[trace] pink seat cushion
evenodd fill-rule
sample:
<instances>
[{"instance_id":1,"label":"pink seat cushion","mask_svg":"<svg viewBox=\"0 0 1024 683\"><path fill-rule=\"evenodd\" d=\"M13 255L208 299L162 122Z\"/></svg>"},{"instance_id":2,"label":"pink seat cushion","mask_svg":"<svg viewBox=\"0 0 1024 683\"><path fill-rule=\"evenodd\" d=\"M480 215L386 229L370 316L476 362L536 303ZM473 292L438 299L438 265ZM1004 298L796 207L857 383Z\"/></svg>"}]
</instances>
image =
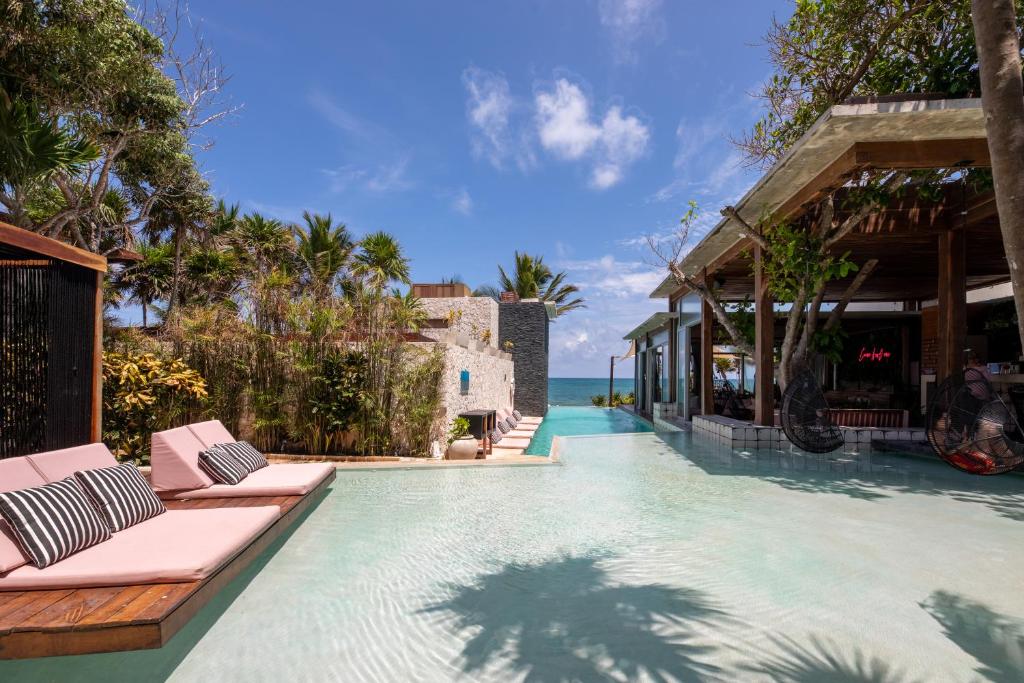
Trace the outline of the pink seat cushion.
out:
<instances>
[{"instance_id":1,"label":"pink seat cushion","mask_svg":"<svg viewBox=\"0 0 1024 683\"><path fill-rule=\"evenodd\" d=\"M280 508L275 506L188 510L173 510L117 533L109 540L80 552L44 569L25 565L0 578L0 591L118 586L138 584L188 582L204 579L224 565L280 518Z\"/></svg>"},{"instance_id":2,"label":"pink seat cushion","mask_svg":"<svg viewBox=\"0 0 1024 683\"><path fill-rule=\"evenodd\" d=\"M216 484L208 487L195 490L161 493L163 498L180 499L241 497L262 497L306 495L331 475L336 467L330 463L310 463L308 464L273 464L252 473L239 483L234 485Z\"/></svg>"},{"instance_id":3,"label":"pink seat cushion","mask_svg":"<svg viewBox=\"0 0 1024 683\"><path fill-rule=\"evenodd\" d=\"M47 452L26 456L28 460L48 483L59 481L72 476L76 471L98 469L116 466L118 463L107 447L101 443L91 444Z\"/></svg>"},{"instance_id":4,"label":"pink seat cushion","mask_svg":"<svg viewBox=\"0 0 1024 683\"><path fill-rule=\"evenodd\" d=\"M221 443L232 443L237 441L218 419L210 421L188 425L189 430L206 446L208 447Z\"/></svg>"},{"instance_id":5,"label":"pink seat cushion","mask_svg":"<svg viewBox=\"0 0 1024 683\"><path fill-rule=\"evenodd\" d=\"M189 490L209 487L215 482L198 467L198 453L206 448L187 426L173 429L152 434L151 463L151 483L155 491Z\"/></svg>"},{"instance_id":6,"label":"pink seat cushion","mask_svg":"<svg viewBox=\"0 0 1024 683\"><path fill-rule=\"evenodd\" d=\"M0 492L6 492L41 486L47 483L42 476L32 465L27 458L21 457L0 460ZM5 521L0 520L0 575L28 563L28 559L14 538L13 533Z\"/></svg>"}]
</instances>

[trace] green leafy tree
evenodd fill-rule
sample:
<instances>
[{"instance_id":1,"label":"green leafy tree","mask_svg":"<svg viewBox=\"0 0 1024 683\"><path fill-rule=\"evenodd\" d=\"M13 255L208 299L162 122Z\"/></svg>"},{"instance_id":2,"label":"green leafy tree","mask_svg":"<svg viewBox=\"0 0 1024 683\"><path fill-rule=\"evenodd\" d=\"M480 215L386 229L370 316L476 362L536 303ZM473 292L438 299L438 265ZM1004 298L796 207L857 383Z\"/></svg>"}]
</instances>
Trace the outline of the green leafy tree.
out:
<instances>
[{"instance_id":1,"label":"green leafy tree","mask_svg":"<svg viewBox=\"0 0 1024 683\"><path fill-rule=\"evenodd\" d=\"M504 291L514 292L521 298L531 299L535 298L542 301L555 303L556 314L560 316L573 310L586 307L583 297L570 298L579 292L579 287L565 282L567 275L564 271L555 274L543 261L543 257L530 255L516 251L514 255L514 267L511 277L499 264L499 282Z\"/></svg>"},{"instance_id":2,"label":"green leafy tree","mask_svg":"<svg viewBox=\"0 0 1024 683\"><path fill-rule=\"evenodd\" d=\"M295 234L298 241L297 254L302 270L302 283L313 291L315 296L323 298L333 293L340 277L348 266L354 244L345 224L335 224L330 214L322 215L306 211L303 215L305 228L296 228Z\"/></svg>"}]
</instances>

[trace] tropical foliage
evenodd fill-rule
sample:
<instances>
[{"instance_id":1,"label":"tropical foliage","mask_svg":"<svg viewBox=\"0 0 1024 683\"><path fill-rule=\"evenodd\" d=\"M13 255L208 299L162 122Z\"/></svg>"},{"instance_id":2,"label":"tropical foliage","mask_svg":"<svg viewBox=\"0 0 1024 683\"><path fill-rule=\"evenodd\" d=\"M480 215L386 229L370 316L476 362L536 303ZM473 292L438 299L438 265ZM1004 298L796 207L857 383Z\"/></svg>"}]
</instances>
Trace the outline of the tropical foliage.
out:
<instances>
[{"instance_id":1,"label":"tropical foliage","mask_svg":"<svg viewBox=\"0 0 1024 683\"><path fill-rule=\"evenodd\" d=\"M565 282L567 275L564 271L553 273L540 256L533 256L516 251L514 255L514 265L511 276L499 265L499 281L502 291L514 292L522 299L537 299L555 304L557 315L562 315L573 310L586 307L582 297L572 297L579 292L579 287Z\"/></svg>"}]
</instances>

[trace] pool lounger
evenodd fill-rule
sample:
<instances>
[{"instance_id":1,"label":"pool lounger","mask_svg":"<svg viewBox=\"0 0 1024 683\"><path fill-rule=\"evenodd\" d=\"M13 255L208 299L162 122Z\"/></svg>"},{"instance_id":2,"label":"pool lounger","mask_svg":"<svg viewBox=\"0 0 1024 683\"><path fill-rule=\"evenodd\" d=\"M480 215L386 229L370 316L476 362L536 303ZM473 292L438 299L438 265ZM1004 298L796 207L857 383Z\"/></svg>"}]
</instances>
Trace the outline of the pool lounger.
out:
<instances>
[{"instance_id":1,"label":"pool lounger","mask_svg":"<svg viewBox=\"0 0 1024 683\"><path fill-rule=\"evenodd\" d=\"M152 466L151 483L162 499L176 499L297 496L306 495L335 473L335 465L328 463L272 464L248 475L245 479L234 485L217 484L198 466L198 457L200 452L217 443L228 443L236 441L218 420L212 420L152 434L151 462Z\"/></svg>"}]
</instances>

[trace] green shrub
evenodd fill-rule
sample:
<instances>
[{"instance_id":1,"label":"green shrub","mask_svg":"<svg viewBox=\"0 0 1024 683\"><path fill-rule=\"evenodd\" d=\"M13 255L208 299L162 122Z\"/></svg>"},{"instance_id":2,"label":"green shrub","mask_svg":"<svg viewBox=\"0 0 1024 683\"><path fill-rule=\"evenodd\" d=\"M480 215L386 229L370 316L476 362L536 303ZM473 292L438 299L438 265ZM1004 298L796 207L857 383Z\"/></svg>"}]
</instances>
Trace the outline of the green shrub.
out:
<instances>
[{"instance_id":1,"label":"green shrub","mask_svg":"<svg viewBox=\"0 0 1024 683\"><path fill-rule=\"evenodd\" d=\"M453 420L447 436L447 443L449 447L457 440L469 434L470 426L468 419L460 417Z\"/></svg>"},{"instance_id":2,"label":"green shrub","mask_svg":"<svg viewBox=\"0 0 1024 683\"><path fill-rule=\"evenodd\" d=\"M152 433L176 426L179 419L207 398L206 382L198 373L179 359L165 360L152 353L131 354L110 352L104 354L103 377L103 439L119 459L148 463L150 452L150 437Z\"/></svg>"},{"instance_id":3,"label":"green shrub","mask_svg":"<svg viewBox=\"0 0 1024 683\"><path fill-rule=\"evenodd\" d=\"M601 394L597 395L592 395L591 400L593 406L600 407L605 407L607 404L605 395Z\"/></svg>"}]
</instances>

